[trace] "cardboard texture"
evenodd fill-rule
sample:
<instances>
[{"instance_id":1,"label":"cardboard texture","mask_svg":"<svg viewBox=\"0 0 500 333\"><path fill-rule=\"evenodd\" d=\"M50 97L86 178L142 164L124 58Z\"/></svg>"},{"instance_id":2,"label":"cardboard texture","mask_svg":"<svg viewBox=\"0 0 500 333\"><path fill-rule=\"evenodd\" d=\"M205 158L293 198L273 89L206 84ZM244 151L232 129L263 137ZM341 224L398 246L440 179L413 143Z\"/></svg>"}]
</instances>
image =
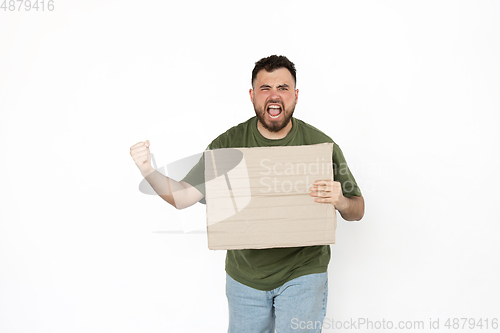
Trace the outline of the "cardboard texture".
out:
<instances>
[{"instance_id":1,"label":"cardboard texture","mask_svg":"<svg viewBox=\"0 0 500 333\"><path fill-rule=\"evenodd\" d=\"M253 249L321 245L335 243L336 213L334 205L314 202L314 197L310 196L310 188L315 180L333 180L332 157L333 143L312 145L273 147L237 148L218 149L205 151L205 193L207 214L207 232L209 249L216 250L241 249Z\"/></svg>"}]
</instances>

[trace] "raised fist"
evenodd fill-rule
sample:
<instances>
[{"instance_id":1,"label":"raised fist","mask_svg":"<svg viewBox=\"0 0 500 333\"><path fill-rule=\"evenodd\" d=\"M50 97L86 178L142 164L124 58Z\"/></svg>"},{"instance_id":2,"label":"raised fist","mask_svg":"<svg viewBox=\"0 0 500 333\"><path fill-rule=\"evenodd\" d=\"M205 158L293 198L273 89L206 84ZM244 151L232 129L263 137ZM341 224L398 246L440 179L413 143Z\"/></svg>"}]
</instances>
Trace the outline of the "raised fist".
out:
<instances>
[{"instance_id":1,"label":"raised fist","mask_svg":"<svg viewBox=\"0 0 500 333\"><path fill-rule=\"evenodd\" d=\"M148 140L144 142L139 142L134 145L130 148L130 153L135 163L139 169L144 178L145 177L155 170L151 165L151 157L149 147L150 144Z\"/></svg>"}]
</instances>

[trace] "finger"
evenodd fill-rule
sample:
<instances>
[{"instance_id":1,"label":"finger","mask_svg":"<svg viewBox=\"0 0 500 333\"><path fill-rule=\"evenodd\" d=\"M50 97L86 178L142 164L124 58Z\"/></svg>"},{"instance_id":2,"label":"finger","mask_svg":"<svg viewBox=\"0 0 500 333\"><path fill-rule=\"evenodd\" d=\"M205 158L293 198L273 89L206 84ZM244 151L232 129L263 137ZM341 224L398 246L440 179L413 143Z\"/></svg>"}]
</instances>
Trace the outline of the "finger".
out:
<instances>
[{"instance_id":1,"label":"finger","mask_svg":"<svg viewBox=\"0 0 500 333\"><path fill-rule=\"evenodd\" d=\"M135 153L143 151L147 151L149 150L144 144L141 146L139 146L135 148L131 149L131 154L135 154Z\"/></svg>"},{"instance_id":2,"label":"finger","mask_svg":"<svg viewBox=\"0 0 500 333\"><path fill-rule=\"evenodd\" d=\"M141 142L143 141L139 142L132 146L131 149L133 149L137 147L144 146L145 144L145 142Z\"/></svg>"},{"instance_id":3,"label":"finger","mask_svg":"<svg viewBox=\"0 0 500 333\"><path fill-rule=\"evenodd\" d=\"M311 187L310 190L313 191L320 191L331 192L332 190L331 186L327 185L316 185L318 186Z\"/></svg>"},{"instance_id":4,"label":"finger","mask_svg":"<svg viewBox=\"0 0 500 333\"><path fill-rule=\"evenodd\" d=\"M133 158L137 158L136 159L140 157L145 156L147 157L148 156L148 152L146 152L148 151L140 152L131 156L133 156Z\"/></svg>"},{"instance_id":5,"label":"finger","mask_svg":"<svg viewBox=\"0 0 500 333\"><path fill-rule=\"evenodd\" d=\"M328 185L332 183L334 181L328 180L318 180L314 182L313 185Z\"/></svg>"},{"instance_id":6,"label":"finger","mask_svg":"<svg viewBox=\"0 0 500 333\"><path fill-rule=\"evenodd\" d=\"M130 149L131 152L137 149L145 149L149 148L149 144L150 145L148 140L144 141L146 142L140 142L132 146Z\"/></svg>"},{"instance_id":7,"label":"finger","mask_svg":"<svg viewBox=\"0 0 500 333\"><path fill-rule=\"evenodd\" d=\"M330 203L331 201L327 198L315 198L315 202L322 203Z\"/></svg>"},{"instance_id":8,"label":"finger","mask_svg":"<svg viewBox=\"0 0 500 333\"><path fill-rule=\"evenodd\" d=\"M331 191L331 186L330 184L328 185L319 185L318 188L320 191Z\"/></svg>"},{"instance_id":9,"label":"finger","mask_svg":"<svg viewBox=\"0 0 500 333\"><path fill-rule=\"evenodd\" d=\"M331 196L330 192L311 192L311 196L318 197L326 198L330 198Z\"/></svg>"}]
</instances>

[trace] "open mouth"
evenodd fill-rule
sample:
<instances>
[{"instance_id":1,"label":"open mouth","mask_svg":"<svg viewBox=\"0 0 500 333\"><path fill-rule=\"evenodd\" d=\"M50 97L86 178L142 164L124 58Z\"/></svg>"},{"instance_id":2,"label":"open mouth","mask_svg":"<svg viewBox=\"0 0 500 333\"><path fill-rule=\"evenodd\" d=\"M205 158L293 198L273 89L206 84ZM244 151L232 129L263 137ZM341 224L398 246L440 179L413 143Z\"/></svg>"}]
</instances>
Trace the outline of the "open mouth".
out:
<instances>
[{"instance_id":1,"label":"open mouth","mask_svg":"<svg viewBox=\"0 0 500 333\"><path fill-rule=\"evenodd\" d=\"M280 116L282 112L282 108L280 105L272 104L273 105L269 105L267 109L267 113L268 113L271 119L276 119Z\"/></svg>"}]
</instances>

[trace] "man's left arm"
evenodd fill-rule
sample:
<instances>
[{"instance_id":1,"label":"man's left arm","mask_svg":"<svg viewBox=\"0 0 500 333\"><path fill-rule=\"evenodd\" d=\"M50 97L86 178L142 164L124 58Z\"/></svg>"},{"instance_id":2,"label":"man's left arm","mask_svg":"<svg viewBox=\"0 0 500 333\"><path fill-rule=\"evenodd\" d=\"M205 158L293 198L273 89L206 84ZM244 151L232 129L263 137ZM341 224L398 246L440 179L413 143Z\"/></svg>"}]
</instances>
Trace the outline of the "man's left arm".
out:
<instances>
[{"instance_id":1,"label":"man's left arm","mask_svg":"<svg viewBox=\"0 0 500 333\"><path fill-rule=\"evenodd\" d=\"M360 221L364 214L364 199L362 195L358 196L347 197L343 195L341 182L329 180L321 180L313 182L313 187L310 188L311 192L311 196L316 197L315 202L322 203L332 204L339 212L344 220L349 221Z\"/></svg>"}]
</instances>

